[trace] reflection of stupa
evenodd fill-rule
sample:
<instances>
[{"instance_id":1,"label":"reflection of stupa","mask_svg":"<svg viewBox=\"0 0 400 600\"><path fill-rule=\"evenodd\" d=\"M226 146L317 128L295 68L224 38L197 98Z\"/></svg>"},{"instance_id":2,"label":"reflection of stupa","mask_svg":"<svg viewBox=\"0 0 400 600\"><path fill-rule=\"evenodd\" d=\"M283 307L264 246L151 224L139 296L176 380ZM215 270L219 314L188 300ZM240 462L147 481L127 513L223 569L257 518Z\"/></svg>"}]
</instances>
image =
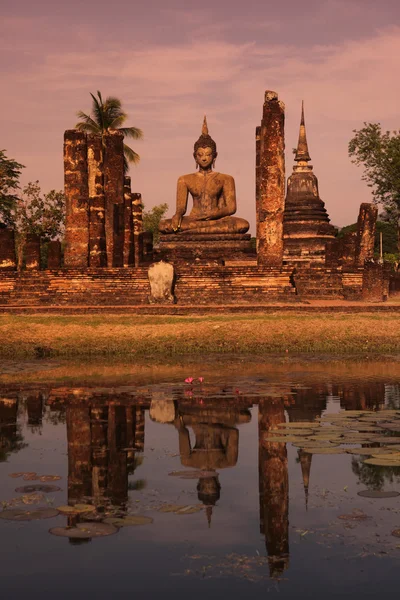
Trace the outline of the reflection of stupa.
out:
<instances>
[{"instance_id":1,"label":"reflection of stupa","mask_svg":"<svg viewBox=\"0 0 400 600\"><path fill-rule=\"evenodd\" d=\"M298 450L298 455L301 467L303 483L305 498L306 511L308 507L309 488L310 478L311 465L312 461L312 454L308 453L301 449Z\"/></svg>"}]
</instances>

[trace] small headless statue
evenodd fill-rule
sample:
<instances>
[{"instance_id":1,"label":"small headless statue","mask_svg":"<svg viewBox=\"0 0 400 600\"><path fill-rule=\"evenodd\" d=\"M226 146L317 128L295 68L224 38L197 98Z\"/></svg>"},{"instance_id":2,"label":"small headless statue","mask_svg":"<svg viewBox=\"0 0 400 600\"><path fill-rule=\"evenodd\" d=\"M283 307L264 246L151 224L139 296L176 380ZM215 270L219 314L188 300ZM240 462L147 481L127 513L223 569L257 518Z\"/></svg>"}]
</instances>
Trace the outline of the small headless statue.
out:
<instances>
[{"instance_id":1,"label":"small headless statue","mask_svg":"<svg viewBox=\"0 0 400 600\"><path fill-rule=\"evenodd\" d=\"M205 116L201 136L194 145L194 156L198 172L181 176L178 180L177 187L176 213L172 218L160 221L159 231L164 234L190 233L199 234L238 234L247 233L250 224L244 219L232 216L236 211L236 198L235 183L232 176L213 171L217 155L216 144L208 132L206 117ZM186 215L189 192L193 199L193 207L188 217Z\"/></svg>"}]
</instances>

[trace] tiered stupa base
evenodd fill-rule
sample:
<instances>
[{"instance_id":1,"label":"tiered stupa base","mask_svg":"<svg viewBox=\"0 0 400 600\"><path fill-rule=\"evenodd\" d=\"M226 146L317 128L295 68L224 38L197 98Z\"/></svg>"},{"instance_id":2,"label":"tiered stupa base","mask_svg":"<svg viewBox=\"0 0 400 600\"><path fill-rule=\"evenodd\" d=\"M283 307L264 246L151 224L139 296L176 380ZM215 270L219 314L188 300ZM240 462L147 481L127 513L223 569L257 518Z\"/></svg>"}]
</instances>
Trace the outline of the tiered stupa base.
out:
<instances>
[{"instance_id":1,"label":"tiered stupa base","mask_svg":"<svg viewBox=\"0 0 400 600\"><path fill-rule=\"evenodd\" d=\"M255 249L252 247L250 234L204 234L182 233L176 235L172 234L160 236L159 246L157 252L158 257L167 259L172 262L192 262L207 261L223 263L226 260L243 260L250 259L255 257Z\"/></svg>"}]
</instances>

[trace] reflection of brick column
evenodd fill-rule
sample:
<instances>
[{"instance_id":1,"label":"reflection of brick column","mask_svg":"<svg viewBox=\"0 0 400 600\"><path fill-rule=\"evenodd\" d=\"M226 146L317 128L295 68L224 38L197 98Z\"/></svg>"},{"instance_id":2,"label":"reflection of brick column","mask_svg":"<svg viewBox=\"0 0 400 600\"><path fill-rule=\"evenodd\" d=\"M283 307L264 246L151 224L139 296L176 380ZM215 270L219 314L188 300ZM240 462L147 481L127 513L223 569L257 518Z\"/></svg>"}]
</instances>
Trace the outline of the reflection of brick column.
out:
<instances>
[{"instance_id":1,"label":"reflection of brick column","mask_svg":"<svg viewBox=\"0 0 400 600\"><path fill-rule=\"evenodd\" d=\"M108 406L96 407L91 408L90 417L91 415L91 431L92 453L92 492L95 504L101 503L106 493L108 482L108 425L107 421L108 417Z\"/></svg>"},{"instance_id":2,"label":"reflection of brick column","mask_svg":"<svg viewBox=\"0 0 400 600\"><path fill-rule=\"evenodd\" d=\"M91 461L91 435L90 408L87 406L81 406L67 405L66 410L67 441L68 443L68 501L70 505L81 501L84 496L91 496L92 492Z\"/></svg>"},{"instance_id":3,"label":"reflection of brick column","mask_svg":"<svg viewBox=\"0 0 400 600\"><path fill-rule=\"evenodd\" d=\"M65 248L64 265L68 268L82 268L88 266L89 244L89 214L88 191L87 148L87 138L85 133L74 130L67 130L64 134L64 168L66 208Z\"/></svg>"},{"instance_id":4,"label":"reflection of brick column","mask_svg":"<svg viewBox=\"0 0 400 600\"><path fill-rule=\"evenodd\" d=\"M123 230L124 175L123 134L115 130L108 133L104 138L105 143L104 160L104 184L106 207L106 231L107 263L108 267L123 267Z\"/></svg>"},{"instance_id":5,"label":"reflection of brick column","mask_svg":"<svg viewBox=\"0 0 400 600\"><path fill-rule=\"evenodd\" d=\"M33 234L27 234L25 244L25 259L26 269L31 270L36 270L40 269L40 236Z\"/></svg>"},{"instance_id":6,"label":"reflection of brick column","mask_svg":"<svg viewBox=\"0 0 400 600\"><path fill-rule=\"evenodd\" d=\"M143 242L141 234L143 231L143 211L142 198L140 193L132 193L132 211L133 227L134 259L134 266L139 266L143 256Z\"/></svg>"},{"instance_id":7,"label":"reflection of brick column","mask_svg":"<svg viewBox=\"0 0 400 600\"><path fill-rule=\"evenodd\" d=\"M137 406L136 410L135 433L135 446L138 451L144 451L145 435L145 412L143 408Z\"/></svg>"},{"instance_id":8,"label":"reflection of brick column","mask_svg":"<svg viewBox=\"0 0 400 600\"><path fill-rule=\"evenodd\" d=\"M355 256L355 262L356 266L364 266L365 260L372 259L374 255L375 232L378 213L378 208L371 203L361 203L357 224L357 234Z\"/></svg>"},{"instance_id":9,"label":"reflection of brick column","mask_svg":"<svg viewBox=\"0 0 400 600\"><path fill-rule=\"evenodd\" d=\"M113 504L118 505L122 504L127 501L128 491L128 479L127 464L126 441L125 429L126 427L125 408L121 406L117 406L110 404L108 415L108 442L109 454L108 477L108 492Z\"/></svg>"},{"instance_id":10,"label":"reflection of brick column","mask_svg":"<svg viewBox=\"0 0 400 600\"><path fill-rule=\"evenodd\" d=\"M104 185L103 162L103 147L101 135L88 135L88 178L89 200L89 262L91 267L103 267L107 266L105 228L105 204Z\"/></svg>"},{"instance_id":11,"label":"reflection of brick column","mask_svg":"<svg viewBox=\"0 0 400 600\"><path fill-rule=\"evenodd\" d=\"M0 269L15 270L16 268L16 260L15 241L14 230L7 228L0 228Z\"/></svg>"},{"instance_id":12,"label":"reflection of brick column","mask_svg":"<svg viewBox=\"0 0 400 600\"><path fill-rule=\"evenodd\" d=\"M43 397L41 393L36 393L33 395L29 395L26 400L27 411L28 419L28 426L42 426L43 404Z\"/></svg>"},{"instance_id":13,"label":"reflection of brick column","mask_svg":"<svg viewBox=\"0 0 400 600\"><path fill-rule=\"evenodd\" d=\"M59 269L61 266L61 242L58 240L54 240L49 242L48 246L47 263L47 269Z\"/></svg>"},{"instance_id":14,"label":"reflection of brick column","mask_svg":"<svg viewBox=\"0 0 400 600\"><path fill-rule=\"evenodd\" d=\"M269 561L271 577L280 576L287 567L289 560L289 542L288 538L289 528L288 514L289 508L289 487L287 453L286 444L282 443L266 442L263 434L272 433L279 423L285 422L283 401L280 399L266 398L260 400L259 407L259 482L260 504L260 530L265 537Z\"/></svg>"},{"instance_id":15,"label":"reflection of brick column","mask_svg":"<svg viewBox=\"0 0 400 600\"><path fill-rule=\"evenodd\" d=\"M257 235L257 249L258 263L262 265L280 267L283 259L283 217L285 194L284 128L284 104L278 100L276 92L266 91L260 132L259 161L259 166L256 172L258 196L258 204L256 217Z\"/></svg>"},{"instance_id":16,"label":"reflection of brick column","mask_svg":"<svg viewBox=\"0 0 400 600\"><path fill-rule=\"evenodd\" d=\"M124 247L123 256L124 260L123 264L125 268L134 264L133 233L132 208L131 179L132 178L126 176L124 179Z\"/></svg>"}]
</instances>

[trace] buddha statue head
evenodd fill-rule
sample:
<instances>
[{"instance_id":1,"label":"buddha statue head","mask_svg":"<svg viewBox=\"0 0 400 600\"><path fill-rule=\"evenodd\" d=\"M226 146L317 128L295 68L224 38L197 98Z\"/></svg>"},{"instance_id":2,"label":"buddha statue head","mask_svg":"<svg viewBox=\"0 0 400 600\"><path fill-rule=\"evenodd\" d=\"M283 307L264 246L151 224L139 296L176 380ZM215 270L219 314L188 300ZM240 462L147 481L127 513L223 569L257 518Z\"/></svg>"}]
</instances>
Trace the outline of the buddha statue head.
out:
<instances>
[{"instance_id":1,"label":"buddha statue head","mask_svg":"<svg viewBox=\"0 0 400 600\"><path fill-rule=\"evenodd\" d=\"M218 155L215 141L209 135L206 117L205 115L204 118L201 135L194 145L194 151L193 155L196 163L196 168L208 169L210 166L214 167L217 156Z\"/></svg>"}]
</instances>

